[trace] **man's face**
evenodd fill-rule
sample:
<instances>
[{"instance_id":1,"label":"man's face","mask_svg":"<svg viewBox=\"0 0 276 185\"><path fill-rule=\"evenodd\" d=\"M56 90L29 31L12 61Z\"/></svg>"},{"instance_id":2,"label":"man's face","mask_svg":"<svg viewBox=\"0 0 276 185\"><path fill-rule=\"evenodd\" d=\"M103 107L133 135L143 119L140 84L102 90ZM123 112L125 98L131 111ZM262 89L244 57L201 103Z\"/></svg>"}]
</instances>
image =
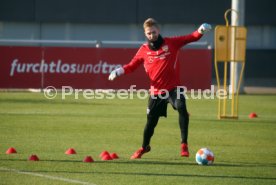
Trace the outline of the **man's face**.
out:
<instances>
[{"instance_id":1,"label":"man's face","mask_svg":"<svg viewBox=\"0 0 276 185\"><path fill-rule=\"evenodd\" d=\"M145 35L149 41L156 41L158 37L160 32L158 28L154 26L150 27L146 27L144 31L145 31Z\"/></svg>"}]
</instances>

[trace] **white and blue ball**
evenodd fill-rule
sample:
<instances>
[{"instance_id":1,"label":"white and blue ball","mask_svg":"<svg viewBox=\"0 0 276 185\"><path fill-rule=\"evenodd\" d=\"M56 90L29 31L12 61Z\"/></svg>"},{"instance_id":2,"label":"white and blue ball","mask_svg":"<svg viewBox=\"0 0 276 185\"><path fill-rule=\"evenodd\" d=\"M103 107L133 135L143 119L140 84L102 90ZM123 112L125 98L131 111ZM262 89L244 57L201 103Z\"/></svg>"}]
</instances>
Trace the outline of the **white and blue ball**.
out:
<instances>
[{"instance_id":1,"label":"white and blue ball","mask_svg":"<svg viewBox=\"0 0 276 185\"><path fill-rule=\"evenodd\" d=\"M213 164L214 160L214 155L212 151L210 149L206 148L201 148L201 150L200 148L196 154L196 162L200 165L209 165Z\"/></svg>"}]
</instances>

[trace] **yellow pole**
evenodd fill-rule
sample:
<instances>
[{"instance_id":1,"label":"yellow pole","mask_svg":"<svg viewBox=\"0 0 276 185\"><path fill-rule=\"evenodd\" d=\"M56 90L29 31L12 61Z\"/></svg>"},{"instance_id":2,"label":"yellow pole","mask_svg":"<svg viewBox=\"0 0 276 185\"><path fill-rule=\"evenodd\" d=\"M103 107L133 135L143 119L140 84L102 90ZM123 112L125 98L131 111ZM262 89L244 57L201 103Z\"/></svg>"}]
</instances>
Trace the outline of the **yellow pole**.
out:
<instances>
[{"instance_id":1,"label":"yellow pole","mask_svg":"<svg viewBox=\"0 0 276 185\"><path fill-rule=\"evenodd\" d=\"M216 54L215 56L215 68L216 76L218 87L216 88L220 89L220 81L218 69L217 60ZM218 117L220 120L221 110L221 101L219 97L218 104Z\"/></svg>"}]
</instances>

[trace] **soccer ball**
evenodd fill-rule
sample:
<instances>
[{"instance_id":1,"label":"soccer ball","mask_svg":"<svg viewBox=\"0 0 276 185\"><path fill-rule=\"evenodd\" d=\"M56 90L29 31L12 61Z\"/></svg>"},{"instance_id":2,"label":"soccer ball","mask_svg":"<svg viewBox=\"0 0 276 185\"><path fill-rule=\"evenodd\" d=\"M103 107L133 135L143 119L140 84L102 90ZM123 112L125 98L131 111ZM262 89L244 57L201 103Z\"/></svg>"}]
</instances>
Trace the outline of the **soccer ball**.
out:
<instances>
[{"instance_id":1,"label":"soccer ball","mask_svg":"<svg viewBox=\"0 0 276 185\"><path fill-rule=\"evenodd\" d=\"M212 151L207 148L201 148L196 154L196 162L200 165L211 165L214 161L214 155Z\"/></svg>"}]
</instances>

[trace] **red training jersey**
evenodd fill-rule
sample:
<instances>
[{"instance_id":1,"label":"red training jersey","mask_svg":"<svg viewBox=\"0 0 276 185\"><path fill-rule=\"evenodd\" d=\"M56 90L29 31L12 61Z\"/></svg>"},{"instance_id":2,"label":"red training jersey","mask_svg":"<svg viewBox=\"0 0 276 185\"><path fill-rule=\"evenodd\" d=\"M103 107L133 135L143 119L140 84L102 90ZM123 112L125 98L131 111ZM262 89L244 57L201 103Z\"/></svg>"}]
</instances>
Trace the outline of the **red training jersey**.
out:
<instances>
[{"instance_id":1,"label":"red training jersey","mask_svg":"<svg viewBox=\"0 0 276 185\"><path fill-rule=\"evenodd\" d=\"M138 51L129 64L123 66L126 75L127 74L133 71L140 65L143 63L146 72L150 79L150 94L158 94L162 93L162 90L167 90L169 91L176 87L180 85L179 77L175 71L176 67L177 58L178 52L180 48L189 43L199 40L203 36L198 31L194 31L194 32L188 35L172 37L165 37L162 45L156 52L150 49L147 43L143 44Z\"/></svg>"}]
</instances>

